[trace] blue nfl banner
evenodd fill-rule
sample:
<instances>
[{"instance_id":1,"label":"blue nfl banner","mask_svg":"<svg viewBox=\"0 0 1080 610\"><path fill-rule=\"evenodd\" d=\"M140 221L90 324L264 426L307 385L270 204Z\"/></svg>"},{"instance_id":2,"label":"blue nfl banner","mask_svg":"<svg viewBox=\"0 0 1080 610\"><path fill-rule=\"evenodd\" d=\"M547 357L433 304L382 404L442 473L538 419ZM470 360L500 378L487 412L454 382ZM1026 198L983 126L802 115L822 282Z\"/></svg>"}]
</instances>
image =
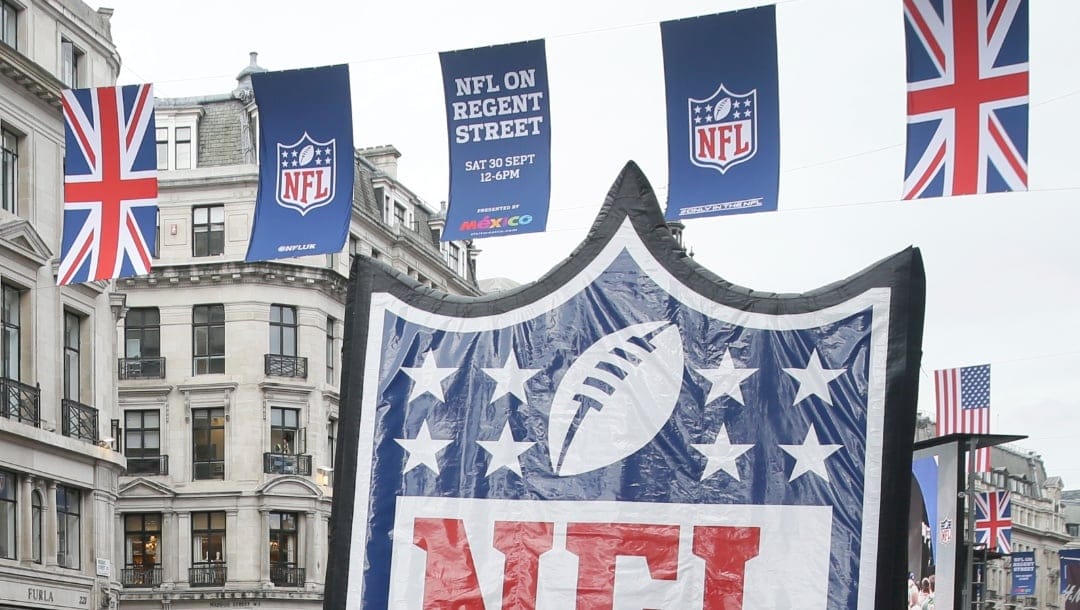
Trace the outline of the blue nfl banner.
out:
<instances>
[{"instance_id":1,"label":"blue nfl banner","mask_svg":"<svg viewBox=\"0 0 1080 610\"><path fill-rule=\"evenodd\" d=\"M661 30L664 59L667 112L669 187L666 218L672 220L728 214L777 210L779 175L779 112L775 6L770 6L662 23Z\"/></svg>"},{"instance_id":2,"label":"blue nfl banner","mask_svg":"<svg viewBox=\"0 0 1080 610\"><path fill-rule=\"evenodd\" d=\"M1036 577L1036 562L1033 551L1026 552L1015 552L1011 554L1012 572L1012 585L1011 594L1019 596L1029 596L1034 594Z\"/></svg>"},{"instance_id":3,"label":"blue nfl banner","mask_svg":"<svg viewBox=\"0 0 1080 610\"><path fill-rule=\"evenodd\" d=\"M449 145L450 191L446 227L440 238L444 241L545 231L550 193L550 129L548 83L544 40L440 53L443 77Z\"/></svg>"},{"instance_id":4,"label":"blue nfl banner","mask_svg":"<svg viewBox=\"0 0 1080 610\"><path fill-rule=\"evenodd\" d=\"M254 220L246 262L340 252L343 248L349 231L354 173L350 87L347 65L252 74L252 84L259 111L260 137L260 174Z\"/></svg>"},{"instance_id":5,"label":"blue nfl banner","mask_svg":"<svg viewBox=\"0 0 1080 610\"><path fill-rule=\"evenodd\" d=\"M893 607L902 596L903 552L910 486L894 482L910 480L924 295L920 254L911 248L813 295L765 296L725 283L684 256L666 229L656 198L643 174L631 162L616 181L585 243L541 281L495 298L446 300L411 288L406 277L364 256L355 260L347 303L341 419L325 609L674 608L717 610L792 608L850 610Z\"/></svg>"}]
</instances>

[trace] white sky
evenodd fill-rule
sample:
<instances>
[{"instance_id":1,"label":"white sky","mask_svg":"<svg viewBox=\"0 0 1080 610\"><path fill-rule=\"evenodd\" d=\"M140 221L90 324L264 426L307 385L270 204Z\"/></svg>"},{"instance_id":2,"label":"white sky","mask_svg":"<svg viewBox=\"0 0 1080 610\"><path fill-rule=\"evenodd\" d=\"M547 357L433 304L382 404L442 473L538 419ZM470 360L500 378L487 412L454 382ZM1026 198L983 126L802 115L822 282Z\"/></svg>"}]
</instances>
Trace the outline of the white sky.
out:
<instances>
[{"instance_id":1,"label":"white sky","mask_svg":"<svg viewBox=\"0 0 1080 610\"><path fill-rule=\"evenodd\" d=\"M912 243L922 249L927 271L928 291L920 412L934 413L933 369L992 363L992 432L1029 435L1019 446L1043 454L1049 474L1063 476L1067 487L1080 488L1080 452L1069 441L1080 429L1080 403L1072 386L1080 381L1080 170L1080 68L1080 1L1031 0L1029 192L899 202L904 164L905 70L901 0L788 0L778 4L781 135L780 212L687 221L685 239L697 261L727 280L761 291L801 292L841 279ZM356 146L393 144L400 150L399 179L435 208L448 195L447 144L438 52L545 37L551 102L552 204L546 233L479 240L478 275L535 281L582 241L612 181L627 159L638 162L664 202L667 174L660 21L756 6L755 1L629 0L457 1L415 0L364 2L91 0L91 5L114 7L113 36L124 61L120 83L154 81L157 96L171 97L229 92L250 51L259 51L259 64L270 70L350 63ZM717 62L738 62L740 49L734 47Z\"/></svg>"}]
</instances>

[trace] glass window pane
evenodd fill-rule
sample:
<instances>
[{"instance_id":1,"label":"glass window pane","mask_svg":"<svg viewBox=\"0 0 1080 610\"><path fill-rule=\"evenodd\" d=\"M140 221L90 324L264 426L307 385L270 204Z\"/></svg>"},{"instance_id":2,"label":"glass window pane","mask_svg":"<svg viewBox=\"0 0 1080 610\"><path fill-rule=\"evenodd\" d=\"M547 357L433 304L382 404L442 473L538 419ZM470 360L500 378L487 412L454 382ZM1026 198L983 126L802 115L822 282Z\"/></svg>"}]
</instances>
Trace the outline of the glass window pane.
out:
<instances>
[{"instance_id":1,"label":"glass window pane","mask_svg":"<svg viewBox=\"0 0 1080 610\"><path fill-rule=\"evenodd\" d=\"M176 144L176 156L175 163L176 169L190 169L191 165L191 146L190 142L178 142Z\"/></svg>"},{"instance_id":2,"label":"glass window pane","mask_svg":"<svg viewBox=\"0 0 1080 610\"><path fill-rule=\"evenodd\" d=\"M144 419L144 426L147 428L159 428L159 422L160 416L158 411L149 411L145 412Z\"/></svg>"},{"instance_id":3,"label":"glass window pane","mask_svg":"<svg viewBox=\"0 0 1080 610\"><path fill-rule=\"evenodd\" d=\"M159 432L155 431L146 431L143 436L143 446L147 449L159 449Z\"/></svg>"},{"instance_id":4,"label":"glass window pane","mask_svg":"<svg viewBox=\"0 0 1080 610\"><path fill-rule=\"evenodd\" d=\"M204 225L208 223L209 211L212 208L202 207L197 207L193 209L194 217L194 224L202 224Z\"/></svg>"},{"instance_id":5,"label":"glass window pane","mask_svg":"<svg viewBox=\"0 0 1080 610\"><path fill-rule=\"evenodd\" d=\"M126 426L129 430L133 428L142 428L142 412L138 411L128 411L125 415L125 422Z\"/></svg>"},{"instance_id":6,"label":"glass window pane","mask_svg":"<svg viewBox=\"0 0 1080 610\"><path fill-rule=\"evenodd\" d=\"M224 222L224 206L220 206L209 207L210 213L210 220L212 223L223 224Z\"/></svg>"}]
</instances>

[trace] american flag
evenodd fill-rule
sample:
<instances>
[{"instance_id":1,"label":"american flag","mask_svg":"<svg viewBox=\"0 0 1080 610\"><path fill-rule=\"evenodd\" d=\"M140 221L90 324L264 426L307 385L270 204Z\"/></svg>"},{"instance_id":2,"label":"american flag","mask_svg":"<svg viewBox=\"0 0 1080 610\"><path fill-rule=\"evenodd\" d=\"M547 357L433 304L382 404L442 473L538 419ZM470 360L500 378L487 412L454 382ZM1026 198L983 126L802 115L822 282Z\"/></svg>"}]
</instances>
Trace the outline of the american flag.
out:
<instances>
[{"instance_id":1,"label":"american flag","mask_svg":"<svg viewBox=\"0 0 1080 610\"><path fill-rule=\"evenodd\" d=\"M907 46L908 126L904 199L1027 190L1028 91L1028 9L1026 0L904 0L905 24Z\"/></svg>"},{"instance_id":2,"label":"american flag","mask_svg":"<svg viewBox=\"0 0 1080 610\"><path fill-rule=\"evenodd\" d=\"M976 544L986 545L989 550L1007 554L1011 553L1011 496L1009 491L992 491L976 494L975 499L975 507L976 513L975 524Z\"/></svg>"},{"instance_id":3,"label":"american flag","mask_svg":"<svg viewBox=\"0 0 1080 610\"><path fill-rule=\"evenodd\" d=\"M990 364L935 371L935 385L937 409L937 435L942 436L955 433L973 433L986 434L990 432ZM986 472L990 470L990 460L989 447L977 449L973 466L974 472Z\"/></svg>"},{"instance_id":4,"label":"american flag","mask_svg":"<svg viewBox=\"0 0 1080 610\"><path fill-rule=\"evenodd\" d=\"M58 277L58 285L146 274L150 270L156 230L157 190L154 108L152 84L67 90L61 94L66 126L63 238Z\"/></svg>"}]
</instances>

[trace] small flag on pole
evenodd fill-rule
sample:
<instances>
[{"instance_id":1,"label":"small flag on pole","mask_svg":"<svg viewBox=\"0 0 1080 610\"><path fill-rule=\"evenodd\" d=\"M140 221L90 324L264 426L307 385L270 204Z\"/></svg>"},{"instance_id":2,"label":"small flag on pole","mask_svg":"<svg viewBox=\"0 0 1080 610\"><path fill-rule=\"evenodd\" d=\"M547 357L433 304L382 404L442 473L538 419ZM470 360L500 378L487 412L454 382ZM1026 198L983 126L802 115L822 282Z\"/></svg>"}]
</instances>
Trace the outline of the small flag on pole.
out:
<instances>
[{"instance_id":1,"label":"small flag on pole","mask_svg":"<svg viewBox=\"0 0 1080 610\"><path fill-rule=\"evenodd\" d=\"M1009 491L991 491L975 495L976 516L975 521L976 543L985 545L988 550L1006 554L1011 553L1011 497Z\"/></svg>"},{"instance_id":2,"label":"small flag on pole","mask_svg":"<svg viewBox=\"0 0 1080 610\"><path fill-rule=\"evenodd\" d=\"M935 371L935 382L937 413L937 435L942 436L955 433L969 433L988 434L990 430L990 364ZM977 472L986 472L990 470L989 447L977 449L973 470Z\"/></svg>"}]
</instances>

